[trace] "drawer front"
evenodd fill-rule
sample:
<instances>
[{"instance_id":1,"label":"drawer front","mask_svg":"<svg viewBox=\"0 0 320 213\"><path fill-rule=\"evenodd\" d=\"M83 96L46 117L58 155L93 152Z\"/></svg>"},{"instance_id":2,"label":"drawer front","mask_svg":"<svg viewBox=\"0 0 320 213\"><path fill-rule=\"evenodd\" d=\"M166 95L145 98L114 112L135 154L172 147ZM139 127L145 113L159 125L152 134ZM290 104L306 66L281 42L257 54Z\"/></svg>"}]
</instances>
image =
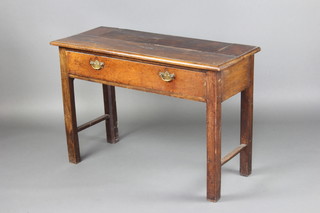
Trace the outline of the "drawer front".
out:
<instances>
[{"instance_id":1,"label":"drawer front","mask_svg":"<svg viewBox=\"0 0 320 213\"><path fill-rule=\"evenodd\" d=\"M205 81L206 73L173 68L159 65L148 64L141 62L137 62L89 54L69 51L67 51L68 71L69 73L80 77L84 77L94 81L95 80L106 81L104 82L120 86L129 87L167 95L202 101L205 100ZM171 81L171 76L160 76L160 73L175 74Z\"/></svg>"}]
</instances>

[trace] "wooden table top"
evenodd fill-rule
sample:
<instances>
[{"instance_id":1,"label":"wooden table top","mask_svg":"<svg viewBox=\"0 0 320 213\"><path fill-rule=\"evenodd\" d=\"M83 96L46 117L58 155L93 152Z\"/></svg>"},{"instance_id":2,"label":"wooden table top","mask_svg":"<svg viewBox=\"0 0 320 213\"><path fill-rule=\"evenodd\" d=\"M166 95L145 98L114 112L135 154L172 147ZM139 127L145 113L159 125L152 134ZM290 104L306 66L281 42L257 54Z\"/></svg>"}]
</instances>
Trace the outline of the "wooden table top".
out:
<instances>
[{"instance_id":1,"label":"wooden table top","mask_svg":"<svg viewBox=\"0 0 320 213\"><path fill-rule=\"evenodd\" d=\"M241 60L242 58L260 51L259 47L237 44L228 43L205 40L166 35L137 31L124 29L105 27L99 27L92 30L88 31L66 38L51 42L52 45L79 50L89 51L122 57L154 62L169 64L192 68L219 71Z\"/></svg>"}]
</instances>

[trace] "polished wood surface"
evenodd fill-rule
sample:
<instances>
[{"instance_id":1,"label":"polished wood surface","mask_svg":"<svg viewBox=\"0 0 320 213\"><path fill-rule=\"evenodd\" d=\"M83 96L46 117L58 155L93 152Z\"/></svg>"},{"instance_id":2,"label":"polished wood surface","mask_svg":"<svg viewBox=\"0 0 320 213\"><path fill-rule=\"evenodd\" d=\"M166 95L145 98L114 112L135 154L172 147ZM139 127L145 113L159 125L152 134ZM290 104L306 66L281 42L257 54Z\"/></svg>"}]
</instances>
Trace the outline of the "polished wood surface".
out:
<instances>
[{"instance_id":1,"label":"polished wood surface","mask_svg":"<svg viewBox=\"0 0 320 213\"><path fill-rule=\"evenodd\" d=\"M114 28L100 27L77 35L51 42L51 44L59 46L64 109L69 161L73 163L80 163L80 154L78 138L78 132L87 128L97 123L105 120L106 126L107 142L114 143L119 142L115 86L145 91L169 96L198 101L206 102L207 148L207 199L214 202L218 201L221 195L221 166L240 153L240 174L246 176L250 175L252 168L252 135L253 113L253 97L254 55L261 48L252 46L203 40ZM105 115L77 127L73 83L74 79L81 79L102 84ZM221 118L222 102L226 100L241 92L241 120L240 145L221 159Z\"/></svg>"},{"instance_id":2,"label":"polished wood surface","mask_svg":"<svg viewBox=\"0 0 320 213\"><path fill-rule=\"evenodd\" d=\"M68 73L67 64L66 53L65 49L60 49L59 53L60 57L61 76L62 86L63 98L65 121L65 126L67 142L69 161L73 163L77 163L81 161L80 154L78 136L78 130L76 116L76 112L74 94L74 78L70 78Z\"/></svg>"},{"instance_id":3,"label":"polished wood surface","mask_svg":"<svg viewBox=\"0 0 320 213\"><path fill-rule=\"evenodd\" d=\"M249 73L250 60L248 56L237 63L225 69L221 72L222 89L222 101L226 100L236 94L248 87L250 83L250 71Z\"/></svg>"},{"instance_id":4,"label":"polished wood surface","mask_svg":"<svg viewBox=\"0 0 320 213\"><path fill-rule=\"evenodd\" d=\"M114 86L106 85L102 85L103 90L103 94L104 104L105 114L111 115L107 118L105 125L106 125L107 142L112 143L116 143L119 141L118 128L117 110L116 107L115 88Z\"/></svg>"},{"instance_id":5,"label":"polished wood surface","mask_svg":"<svg viewBox=\"0 0 320 213\"><path fill-rule=\"evenodd\" d=\"M51 42L52 45L73 49L89 51L115 56L148 61L201 69L218 71L237 62L246 56L251 55L259 51L259 47L244 45L204 40L181 37L144 32L124 29L104 27L100 27L77 35Z\"/></svg>"},{"instance_id":6,"label":"polished wood surface","mask_svg":"<svg viewBox=\"0 0 320 213\"><path fill-rule=\"evenodd\" d=\"M77 52L67 51L68 69L70 74L76 75L80 77L86 77L92 80L103 80L107 84L115 83L119 86L125 87L130 86L141 90L173 96L183 97L184 98L194 100L205 101L205 73L201 72L192 71L169 67L126 60ZM160 72L166 72L166 71L175 75L174 79L170 82L163 81L159 75ZM97 60L104 63L104 67L99 70L93 70L89 62L93 60Z\"/></svg>"},{"instance_id":7,"label":"polished wood surface","mask_svg":"<svg viewBox=\"0 0 320 213\"><path fill-rule=\"evenodd\" d=\"M207 79L207 93L209 94L207 98L206 111L207 138L207 199L214 202L218 201L220 199L221 183L221 105L222 101L221 94L222 83L221 78L221 72L208 72Z\"/></svg>"},{"instance_id":8,"label":"polished wood surface","mask_svg":"<svg viewBox=\"0 0 320 213\"><path fill-rule=\"evenodd\" d=\"M249 57L250 64L249 62L249 65L248 70L250 77L250 81L249 85L246 89L241 92L241 116L240 121L241 119L240 136L240 143L242 144L246 144L246 148L242 150L240 154L240 174L244 176L247 176L251 174L252 168L252 145L253 123L253 97L254 69L253 64L254 66L254 57L253 55Z\"/></svg>"}]
</instances>

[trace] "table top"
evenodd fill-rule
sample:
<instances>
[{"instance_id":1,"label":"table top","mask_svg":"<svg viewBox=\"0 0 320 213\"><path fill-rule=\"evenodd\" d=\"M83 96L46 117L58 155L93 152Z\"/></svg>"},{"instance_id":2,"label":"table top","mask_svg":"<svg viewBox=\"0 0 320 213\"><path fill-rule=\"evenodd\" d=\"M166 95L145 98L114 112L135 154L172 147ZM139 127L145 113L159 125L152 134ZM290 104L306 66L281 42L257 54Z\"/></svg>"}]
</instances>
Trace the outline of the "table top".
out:
<instances>
[{"instance_id":1,"label":"table top","mask_svg":"<svg viewBox=\"0 0 320 213\"><path fill-rule=\"evenodd\" d=\"M237 44L212 41L174 36L123 29L106 27L100 27L69 37L51 42L50 44L61 47L94 52L134 59L175 65L199 69L212 70L219 71L241 60L242 58L260 51L259 47Z\"/></svg>"}]
</instances>

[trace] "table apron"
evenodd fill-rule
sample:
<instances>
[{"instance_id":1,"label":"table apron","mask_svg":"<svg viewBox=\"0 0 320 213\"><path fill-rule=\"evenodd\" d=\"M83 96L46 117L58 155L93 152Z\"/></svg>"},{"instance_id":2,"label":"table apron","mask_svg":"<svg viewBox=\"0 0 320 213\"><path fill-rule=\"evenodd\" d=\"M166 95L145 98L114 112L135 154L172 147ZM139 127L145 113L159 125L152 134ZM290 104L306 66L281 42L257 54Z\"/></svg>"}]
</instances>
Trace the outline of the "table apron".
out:
<instances>
[{"instance_id":1,"label":"table apron","mask_svg":"<svg viewBox=\"0 0 320 213\"><path fill-rule=\"evenodd\" d=\"M149 64L121 59L98 55L92 54L69 51L66 51L67 65L67 71L70 77L90 81L116 86L134 89L166 95L176 97L205 102L206 100L206 72L201 72L193 71L162 65ZM160 73L165 73L175 75L168 81L164 81L169 79L160 77ZM97 68L89 64L95 62L100 64L103 66Z\"/></svg>"}]
</instances>

